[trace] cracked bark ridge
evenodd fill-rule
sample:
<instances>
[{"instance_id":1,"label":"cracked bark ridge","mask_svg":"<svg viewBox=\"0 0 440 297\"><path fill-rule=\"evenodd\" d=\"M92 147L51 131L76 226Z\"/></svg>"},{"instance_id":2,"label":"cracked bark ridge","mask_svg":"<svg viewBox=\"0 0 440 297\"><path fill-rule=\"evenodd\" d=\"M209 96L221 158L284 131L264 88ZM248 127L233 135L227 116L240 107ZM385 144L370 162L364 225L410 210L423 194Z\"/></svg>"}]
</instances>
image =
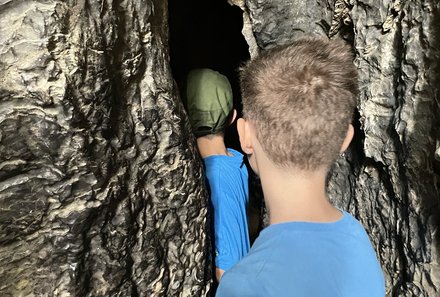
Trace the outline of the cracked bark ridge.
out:
<instances>
[{"instance_id":1,"label":"cracked bark ridge","mask_svg":"<svg viewBox=\"0 0 440 297\"><path fill-rule=\"evenodd\" d=\"M207 195L202 180L202 169L186 117L175 90L168 63L167 1L86 1L6 1L0 2L0 296L205 296L211 285L207 220Z\"/></svg>"},{"instance_id":2,"label":"cracked bark ridge","mask_svg":"<svg viewBox=\"0 0 440 297\"><path fill-rule=\"evenodd\" d=\"M246 41L247 45L248 43L250 57L252 58L258 55L259 51L259 48L254 35L250 17L248 11L246 7L245 0L228 0L229 5L234 5L239 7L243 12L243 27L241 32Z\"/></svg>"},{"instance_id":3,"label":"cracked bark ridge","mask_svg":"<svg viewBox=\"0 0 440 297\"><path fill-rule=\"evenodd\" d=\"M439 164L440 98L440 4L436 0L420 1L338 1L306 1L279 1L246 0L258 46L264 50L278 44L284 44L304 34L339 35L352 44L355 54L355 63L359 68L360 100L355 118L356 136L346 159L338 160L329 181L329 193L335 203L353 213L365 226L376 250L385 274L388 296L436 296L440 295L439 236L439 186L440 168ZM331 24L328 30L325 24Z\"/></svg>"},{"instance_id":4,"label":"cracked bark ridge","mask_svg":"<svg viewBox=\"0 0 440 297\"><path fill-rule=\"evenodd\" d=\"M288 43L291 40L299 37L305 34L326 35L332 24L332 20L334 4L332 0L327 1L317 0L310 1L292 0L275 0L271 1L259 0L246 0L246 5L249 13L252 26L255 37L260 48L267 49L277 45Z\"/></svg>"}]
</instances>

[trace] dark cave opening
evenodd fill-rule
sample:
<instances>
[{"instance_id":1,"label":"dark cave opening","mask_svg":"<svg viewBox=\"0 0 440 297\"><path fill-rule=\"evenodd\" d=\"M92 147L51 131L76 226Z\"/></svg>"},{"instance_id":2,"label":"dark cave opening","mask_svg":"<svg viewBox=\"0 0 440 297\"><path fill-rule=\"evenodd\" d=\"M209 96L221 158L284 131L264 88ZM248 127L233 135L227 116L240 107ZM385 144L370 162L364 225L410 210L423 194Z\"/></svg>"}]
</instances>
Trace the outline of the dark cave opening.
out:
<instances>
[{"instance_id":1,"label":"dark cave opening","mask_svg":"<svg viewBox=\"0 0 440 297\"><path fill-rule=\"evenodd\" d=\"M242 114L242 106L239 86L238 71L239 66L250 58L249 49L247 42L241 32L243 25L243 12L239 7L228 4L227 0L190 0L186 1L176 0L169 0L170 56L172 72L179 88L182 89L182 84L188 72L194 68L211 68L227 76L231 84L234 98L234 107L238 113L239 118ZM263 199L260 182L247 163L250 178L249 183L250 198L248 214L250 239L252 243L262 226L261 216ZM225 130L225 142L226 146L242 152L240 145L235 123Z\"/></svg>"},{"instance_id":2,"label":"dark cave opening","mask_svg":"<svg viewBox=\"0 0 440 297\"><path fill-rule=\"evenodd\" d=\"M242 109L238 78L238 68L241 63L249 59L248 45L241 33L243 25L242 12L239 7L228 4L227 0L190 0L186 1L176 0L169 0L168 4L169 14L170 46L171 68L175 79L180 89L187 74L192 68L210 68L227 76L232 86L234 99L234 106L240 117ZM225 142L228 147L241 151L235 124L227 128L225 135Z\"/></svg>"}]
</instances>

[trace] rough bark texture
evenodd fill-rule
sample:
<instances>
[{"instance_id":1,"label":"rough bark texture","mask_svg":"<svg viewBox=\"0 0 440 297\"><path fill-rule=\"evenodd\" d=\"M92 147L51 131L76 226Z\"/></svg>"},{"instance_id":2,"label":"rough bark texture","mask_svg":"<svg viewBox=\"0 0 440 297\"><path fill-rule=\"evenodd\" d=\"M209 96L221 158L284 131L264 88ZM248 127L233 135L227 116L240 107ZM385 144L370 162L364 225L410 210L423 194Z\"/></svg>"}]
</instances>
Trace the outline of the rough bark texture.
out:
<instances>
[{"instance_id":1,"label":"rough bark texture","mask_svg":"<svg viewBox=\"0 0 440 297\"><path fill-rule=\"evenodd\" d=\"M439 188L440 72L440 5L437 0L420 1L345 1L247 0L246 5L258 46L263 50L279 44L284 44L305 34L314 34L332 36L339 35L352 44L355 54L355 63L359 69L361 94L355 121L357 135L347 157L338 161L329 182L329 192L335 203L353 213L365 226L371 238L385 273L388 296L440 296L439 237Z\"/></svg>"},{"instance_id":2,"label":"rough bark texture","mask_svg":"<svg viewBox=\"0 0 440 297\"><path fill-rule=\"evenodd\" d=\"M0 296L205 296L211 283L209 242L207 236L207 196L202 180L201 165L186 118L175 90L169 67L167 13L166 1L111 1L107 0L35 1L18 1L0 0Z\"/></svg>"},{"instance_id":3,"label":"rough bark texture","mask_svg":"<svg viewBox=\"0 0 440 297\"><path fill-rule=\"evenodd\" d=\"M145 0L141 1L77 0L62 1L0 0L0 296L207 296L211 283L210 245L207 234L207 196L203 186L201 166L169 69L167 13L166 1ZM439 239L440 109L440 4L435 0L394 1L348 0L229 0L245 11L243 32L253 54L310 33L345 38L353 47L359 69L361 94L355 119L356 137L347 157L338 161L329 182L329 192L335 203L351 212L363 223L371 237L384 270L388 296L436 296L440 294Z\"/></svg>"}]
</instances>

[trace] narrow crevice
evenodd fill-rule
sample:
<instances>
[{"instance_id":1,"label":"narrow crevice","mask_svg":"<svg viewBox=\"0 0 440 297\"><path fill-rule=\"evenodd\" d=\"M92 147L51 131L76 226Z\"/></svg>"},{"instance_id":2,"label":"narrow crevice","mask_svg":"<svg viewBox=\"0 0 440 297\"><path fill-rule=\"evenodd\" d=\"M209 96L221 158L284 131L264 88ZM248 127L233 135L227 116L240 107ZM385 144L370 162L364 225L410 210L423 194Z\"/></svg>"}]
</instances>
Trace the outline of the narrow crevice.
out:
<instances>
[{"instance_id":1,"label":"narrow crevice","mask_svg":"<svg viewBox=\"0 0 440 297\"><path fill-rule=\"evenodd\" d=\"M168 4L169 12L170 47L170 59L173 76L180 90L182 90L186 75L193 68L211 68L227 76L232 86L234 98L234 107L241 116L242 109L238 78L238 68L245 61L249 59L249 48L241 31L243 27L243 12L239 7L230 5L227 0L191 0L187 1L169 0ZM226 145L240 151L239 143L235 125L231 125L226 131L225 140Z\"/></svg>"},{"instance_id":2,"label":"narrow crevice","mask_svg":"<svg viewBox=\"0 0 440 297\"><path fill-rule=\"evenodd\" d=\"M211 68L227 76L231 84L234 98L234 108L238 111L238 116L242 116L242 109L238 70L241 65L250 58L249 47L242 33L243 27L243 12L240 7L230 5L227 0L191 0L187 1L175 0L169 0L168 4L169 14L170 46L170 59L173 76L180 90L184 89L184 83L187 73L193 68ZM260 182L253 173L248 163L247 165L250 176L249 192L250 190L249 223L251 242L255 239L262 227L262 220L264 209ZM225 130L225 143L227 147L241 151L236 125L234 123Z\"/></svg>"},{"instance_id":3,"label":"narrow crevice","mask_svg":"<svg viewBox=\"0 0 440 297\"><path fill-rule=\"evenodd\" d=\"M408 242L408 237L411 229L409 221L409 210L410 206L408 194L408 185L409 181L407 176L406 167L406 162L408 153L406 148L400 140L400 136L396 130L396 126L399 119L399 109L404 105L405 97L405 83L403 79L404 74L402 68L404 61L404 42L402 32L402 20L405 15L402 11L396 23L397 26L395 40L396 57L395 70L393 75L394 79L394 97L396 101L394 108L394 114L387 131L390 139L396 152L396 158L397 162L396 167L398 178L400 182L400 197L391 197L398 205L398 207L393 207L396 216L401 218L404 228L400 228L395 235L396 241L396 246L398 251L400 267L399 266L400 276L393 289L393 294L400 294L400 290L406 290L408 284L412 282L410 268L408 265L409 250L405 250L404 242Z\"/></svg>"},{"instance_id":4,"label":"narrow crevice","mask_svg":"<svg viewBox=\"0 0 440 297\"><path fill-rule=\"evenodd\" d=\"M125 37L127 33L125 24L126 20L124 11L121 11L121 0L114 0L112 4L112 8L116 13L116 21L117 33L115 42L111 45L104 45L104 49L110 46L109 52L105 55L105 65L110 77L112 93L111 91L110 103L111 109L109 115L109 125L107 129L103 131L103 135L106 139L110 139L114 137L119 137L118 133L121 129L120 125L125 123L121 120L126 112L126 105L124 91L125 86L123 81L122 74L124 54L126 51ZM120 141L122 146L126 143L125 139ZM104 32L104 27L100 29ZM121 135L129 135L125 133Z\"/></svg>"}]
</instances>

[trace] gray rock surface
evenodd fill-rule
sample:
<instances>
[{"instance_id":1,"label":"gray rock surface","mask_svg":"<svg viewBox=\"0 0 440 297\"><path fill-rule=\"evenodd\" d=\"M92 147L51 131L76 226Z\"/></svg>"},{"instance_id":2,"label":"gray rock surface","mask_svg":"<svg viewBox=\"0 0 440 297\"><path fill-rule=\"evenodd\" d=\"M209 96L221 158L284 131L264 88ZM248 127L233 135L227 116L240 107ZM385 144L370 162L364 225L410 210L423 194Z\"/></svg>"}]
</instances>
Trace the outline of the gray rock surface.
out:
<instances>
[{"instance_id":1,"label":"gray rock surface","mask_svg":"<svg viewBox=\"0 0 440 297\"><path fill-rule=\"evenodd\" d=\"M439 195L440 168L439 164L440 98L440 4L437 0L393 1L315 1L247 0L246 4L256 40L261 50L280 44L284 44L305 34L313 34L342 37L353 46L360 77L360 99L355 119L356 137L346 158L338 160L329 182L329 192L334 202L351 212L364 224L376 250L385 274L388 296L440 296L439 235L440 220Z\"/></svg>"},{"instance_id":2,"label":"gray rock surface","mask_svg":"<svg viewBox=\"0 0 440 297\"><path fill-rule=\"evenodd\" d=\"M167 11L166 1L86 1L16 1L0 0L0 296L205 296L211 285L210 245L207 235L207 195L202 180L202 169L186 117L179 100L169 69Z\"/></svg>"}]
</instances>

